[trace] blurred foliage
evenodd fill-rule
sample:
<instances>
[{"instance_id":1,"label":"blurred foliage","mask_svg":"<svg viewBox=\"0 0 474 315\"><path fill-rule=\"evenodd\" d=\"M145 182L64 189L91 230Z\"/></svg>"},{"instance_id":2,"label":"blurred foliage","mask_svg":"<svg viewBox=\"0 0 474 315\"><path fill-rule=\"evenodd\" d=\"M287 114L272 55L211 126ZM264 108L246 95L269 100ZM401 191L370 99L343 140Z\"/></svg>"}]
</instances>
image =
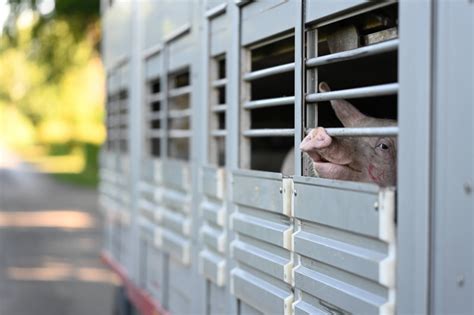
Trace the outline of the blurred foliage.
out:
<instances>
[{"instance_id":1,"label":"blurred foliage","mask_svg":"<svg viewBox=\"0 0 474 315\"><path fill-rule=\"evenodd\" d=\"M97 152L106 135L103 124L104 94L104 74L98 50L100 36L99 13L99 1L85 0L56 0L54 12L45 16L40 14L39 7L40 1L9 0L11 10L8 24L0 41L0 140L24 152L29 152L25 146L42 146L49 155L71 155L80 156L83 162L81 170L75 172L77 176L87 173L88 184L92 174L97 171ZM67 171L67 166L56 163L62 172ZM62 151L56 151L62 146Z\"/></svg>"},{"instance_id":2,"label":"blurred foliage","mask_svg":"<svg viewBox=\"0 0 474 315\"><path fill-rule=\"evenodd\" d=\"M100 0L56 0L55 2L54 11L50 14L45 15L39 14L37 16L37 20L33 28L33 34L35 35L52 20L62 20L71 25L71 34L73 35L75 40L79 40L87 34L87 29L98 21L100 17ZM31 10L36 13L40 12L41 5L44 0L8 0L10 7L10 18L12 22L16 21L21 14L26 10ZM6 27L6 35L11 39L16 39L16 32L17 30L16 23L11 23L7 29Z\"/></svg>"}]
</instances>

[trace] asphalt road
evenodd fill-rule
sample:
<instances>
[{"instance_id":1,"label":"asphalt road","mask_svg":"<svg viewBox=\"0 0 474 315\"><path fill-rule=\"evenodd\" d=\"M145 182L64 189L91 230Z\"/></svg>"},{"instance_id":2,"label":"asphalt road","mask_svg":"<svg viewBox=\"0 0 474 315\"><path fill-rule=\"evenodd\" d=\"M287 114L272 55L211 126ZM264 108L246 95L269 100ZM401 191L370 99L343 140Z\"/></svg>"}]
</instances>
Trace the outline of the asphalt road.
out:
<instances>
[{"instance_id":1,"label":"asphalt road","mask_svg":"<svg viewBox=\"0 0 474 315\"><path fill-rule=\"evenodd\" d=\"M59 182L27 165L18 160L15 156L0 147L0 315L105 315L112 314L112 302L114 289L117 279L101 262L99 258L102 235L102 219L97 209L97 195L94 190L81 188Z\"/></svg>"}]
</instances>

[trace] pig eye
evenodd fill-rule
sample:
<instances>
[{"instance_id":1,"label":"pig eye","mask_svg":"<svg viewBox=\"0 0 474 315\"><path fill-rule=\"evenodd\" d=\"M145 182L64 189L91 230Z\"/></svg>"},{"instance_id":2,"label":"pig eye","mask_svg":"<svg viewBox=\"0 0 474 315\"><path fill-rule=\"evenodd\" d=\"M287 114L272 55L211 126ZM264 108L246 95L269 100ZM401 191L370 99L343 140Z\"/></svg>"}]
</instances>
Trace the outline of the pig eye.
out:
<instances>
[{"instance_id":1,"label":"pig eye","mask_svg":"<svg viewBox=\"0 0 474 315\"><path fill-rule=\"evenodd\" d=\"M388 145L384 143L381 143L377 146L380 148L384 150L388 150L389 148L389 146Z\"/></svg>"}]
</instances>

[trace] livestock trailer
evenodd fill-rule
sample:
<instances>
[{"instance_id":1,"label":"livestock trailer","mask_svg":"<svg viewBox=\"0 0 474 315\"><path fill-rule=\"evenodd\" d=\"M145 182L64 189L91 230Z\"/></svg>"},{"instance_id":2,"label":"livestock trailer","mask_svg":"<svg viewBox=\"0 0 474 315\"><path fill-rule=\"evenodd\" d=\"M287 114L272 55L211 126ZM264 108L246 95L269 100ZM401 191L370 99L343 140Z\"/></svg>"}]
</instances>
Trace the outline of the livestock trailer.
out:
<instances>
[{"instance_id":1,"label":"livestock trailer","mask_svg":"<svg viewBox=\"0 0 474 315\"><path fill-rule=\"evenodd\" d=\"M100 204L105 218L104 259L122 277L121 299L141 314L169 313L174 314L373 314L474 313L473 272L474 260L473 143L474 2L469 0L410 0L398 1L331 0L264 0L256 1L214 0L103 0L101 5L103 28L102 52L107 76L107 139L101 152ZM312 177L311 164L298 148L307 131L323 125L329 134L340 138L389 136L397 139L397 185L384 187L368 183ZM344 128L335 117L328 100L347 99L368 116L395 119L398 126L367 128ZM333 92L321 92L316 87L321 82L330 82Z\"/></svg>"}]
</instances>

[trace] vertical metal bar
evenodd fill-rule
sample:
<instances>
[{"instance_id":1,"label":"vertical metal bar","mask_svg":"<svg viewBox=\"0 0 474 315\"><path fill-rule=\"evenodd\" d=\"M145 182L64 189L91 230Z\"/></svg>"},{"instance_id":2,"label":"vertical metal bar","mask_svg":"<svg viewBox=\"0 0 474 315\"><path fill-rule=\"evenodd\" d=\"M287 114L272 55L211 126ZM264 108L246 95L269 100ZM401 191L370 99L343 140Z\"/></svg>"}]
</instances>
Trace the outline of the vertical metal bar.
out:
<instances>
[{"instance_id":1,"label":"vertical metal bar","mask_svg":"<svg viewBox=\"0 0 474 315\"><path fill-rule=\"evenodd\" d=\"M473 196L474 174L474 129L473 125L474 113L473 105L474 95L472 88L474 85L473 62L474 48L472 40L474 36L474 1L436 1L433 16L434 23L433 52L433 78L432 153L432 192L431 250L430 261L432 265L430 277L430 313L437 314L457 313L474 314L474 246L472 242L474 238L474 200Z\"/></svg>"},{"instance_id":2,"label":"vertical metal bar","mask_svg":"<svg viewBox=\"0 0 474 315\"><path fill-rule=\"evenodd\" d=\"M131 24L132 30L132 44L129 71L130 80L128 85L130 90L128 97L128 132L129 138L128 149L130 161L129 179L131 230L131 234L128 240L128 250L127 265L130 269L132 279L137 280L139 273L139 244L135 244L139 239L138 214L138 205L140 172L141 160L142 156L140 124L142 120L142 109L143 93L142 87L143 87L142 63L141 52L143 31L142 30L141 7L138 0L131 2L132 10Z\"/></svg>"},{"instance_id":3,"label":"vertical metal bar","mask_svg":"<svg viewBox=\"0 0 474 315\"><path fill-rule=\"evenodd\" d=\"M304 99L303 102L306 116L304 121L305 123L304 130L310 128L314 128L318 123L318 116L317 103L307 104ZM318 29L311 30L313 31L308 31L306 35L307 43L307 57L312 58L317 57L318 53ZM316 93L317 89L318 75L318 71L317 67L312 69L306 70L306 94ZM309 159L308 155L303 155L303 162L302 173L305 177L311 173L309 168L312 164Z\"/></svg>"},{"instance_id":4,"label":"vertical metal bar","mask_svg":"<svg viewBox=\"0 0 474 315\"><path fill-rule=\"evenodd\" d=\"M169 88L168 85L169 83L168 68L169 43L165 43L163 47L161 54L162 59L161 60L162 64L160 78L160 85L161 89L162 99L160 106L160 110L163 115L162 115L160 127L162 136L160 142L160 147L161 159L163 160L168 158L168 145L169 141L168 134L168 118L167 120L168 112L168 106L169 102L168 93Z\"/></svg>"},{"instance_id":5,"label":"vertical metal bar","mask_svg":"<svg viewBox=\"0 0 474 315\"><path fill-rule=\"evenodd\" d=\"M191 210L192 228L190 241L195 244L199 244L199 232L203 222L199 209L202 199L201 190L202 192L202 183L200 175L201 168L205 161L205 157L208 153L207 147L202 144L207 143L206 130L206 126L202 123L207 119L208 97L208 88L203 89L203 85L209 86L208 81L208 70L207 66L208 62L208 32L202 33L199 31L205 15L205 5L204 1L193 1L191 5L191 25L192 29L191 34L195 47L199 47L203 36L206 36L207 40L203 40L206 50L200 52L198 51L191 57L189 68L189 76L191 87L191 94L189 97L189 108L192 114L189 118L191 135L189 139L189 158L187 162L191 171ZM192 298L191 305L191 309L201 314L205 312L206 299L205 280L199 276L199 271L198 266L200 246L191 246L191 258L195 263L191 264L190 270L192 276L191 287L187 290ZM199 288L193 291L192 287ZM200 104L204 99L206 103ZM200 74L203 69L206 72ZM204 64L199 64L204 60Z\"/></svg>"},{"instance_id":6,"label":"vertical metal bar","mask_svg":"<svg viewBox=\"0 0 474 315\"><path fill-rule=\"evenodd\" d=\"M305 44L306 40L305 27L305 18L306 0L297 1L296 8L295 43L295 84L294 123L295 130L294 141L294 156L295 158L294 175L303 175L303 158L301 150L299 150L299 146L303 137L305 136L304 129L305 131L305 92L307 84L305 84L306 73L305 60L305 52L307 56L309 51L305 51ZM284 195L284 202L287 197L293 198L293 180L283 179ZM294 233L301 231L301 221L294 217L294 209L291 210L292 226ZM292 263L295 269L301 262L301 256L294 252L291 252ZM301 289L295 288L294 279L292 284L294 292L294 302L301 300ZM290 199L290 204L292 209L295 203ZM290 181L290 184L285 185L285 181Z\"/></svg>"},{"instance_id":7,"label":"vertical metal bar","mask_svg":"<svg viewBox=\"0 0 474 315\"><path fill-rule=\"evenodd\" d=\"M430 171L431 127L429 121L431 110L432 38L432 1L413 2L401 1L399 5L400 37L399 58L399 81L400 87L398 101L398 123L399 127L398 148L398 207L397 216L398 228L397 305L399 314L431 314L429 307L429 229L430 207L430 190L431 180Z\"/></svg>"},{"instance_id":8,"label":"vertical metal bar","mask_svg":"<svg viewBox=\"0 0 474 315\"><path fill-rule=\"evenodd\" d=\"M202 29L201 44L202 52L201 65L202 79L201 81L203 86L201 87L202 95L201 99L204 110L203 112L201 134L200 138L202 139L202 147L205 148L202 153L202 157L204 164L208 164L213 155L209 152L212 145L212 139L210 139L210 123L212 123L210 115L210 86L212 71L210 71L209 59L210 51L210 20L206 16L204 7L201 14Z\"/></svg>"},{"instance_id":9,"label":"vertical metal bar","mask_svg":"<svg viewBox=\"0 0 474 315\"><path fill-rule=\"evenodd\" d=\"M149 159L153 158L152 153L151 146L153 141L150 135L152 130L151 109L151 101L149 100L152 93L152 88L149 82L144 75L142 81L144 85L143 89L145 92L145 96L142 100L142 103L140 107L142 110L142 121L141 119L142 127L140 140L142 143L142 152L143 156ZM145 71L142 72L145 73Z\"/></svg>"},{"instance_id":10,"label":"vertical metal bar","mask_svg":"<svg viewBox=\"0 0 474 315\"><path fill-rule=\"evenodd\" d=\"M308 58L313 58L317 56L317 47L318 37L317 33L319 32L315 28L314 30L307 32L307 54ZM306 93L309 94L316 93L316 88L315 88L317 80L317 68L313 68L308 70L306 84ZM316 104L306 104L306 123L305 128L312 128L316 126Z\"/></svg>"},{"instance_id":11,"label":"vertical metal bar","mask_svg":"<svg viewBox=\"0 0 474 315\"><path fill-rule=\"evenodd\" d=\"M294 172L295 175L302 175L302 155L299 149L299 145L304 134L303 131L303 124L302 115L304 103L304 84L303 84L305 75L304 46L305 39L304 28L304 1L297 1L296 6L296 13L295 38L295 61L294 80L295 86L294 91L295 91L294 114L294 155L295 159Z\"/></svg>"},{"instance_id":12,"label":"vertical metal bar","mask_svg":"<svg viewBox=\"0 0 474 315\"><path fill-rule=\"evenodd\" d=\"M240 168L246 169L250 169L251 165L251 140L248 138L243 136L242 133L244 131L250 129L251 111L244 109L243 104L248 101L250 101L250 95L251 83L246 81L240 81L242 88L240 92L241 97L240 97L238 105L240 110L240 128L239 132L240 138ZM251 51L245 48L240 48L241 60L241 66L239 70L240 76L240 80L244 75L246 73L250 72L251 68Z\"/></svg>"},{"instance_id":13,"label":"vertical metal bar","mask_svg":"<svg viewBox=\"0 0 474 315\"><path fill-rule=\"evenodd\" d=\"M217 61L213 58L207 61L209 64L210 72L207 90L212 89L210 92L210 96L207 103L208 104L207 111L209 118L208 124L204 125L208 127L208 135L207 133L209 144L209 155L208 163L212 164L217 165L218 161L217 154L217 142L215 138L211 134L212 130L218 129L218 113L214 113L211 109L213 105L217 105L217 93L215 88L210 88L210 83L217 78Z\"/></svg>"},{"instance_id":14,"label":"vertical metal bar","mask_svg":"<svg viewBox=\"0 0 474 315\"><path fill-rule=\"evenodd\" d=\"M226 70L228 81L226 123L226 128L228 132L225 143L226 149L226 191L227 197L225 201L226 210L226 224L225 226L227 238L226 248L229 249L232 242L235 238L235 234L230 228L231 215L235 212L235 206L232 202L233 198L232 189L233 176L232 171L238 168L239 164L239 145L240 95L240 47L241 37L240 10L234 1L228 1L228 12L230 20L230 46L228 52L228 57L226 63ZM227 313L232 314L238 314L239 312L237 300L230 293L230 284L227 288L230 298L228 305ZM230 272L236 265L235 260L228 257L226 267L226 278L230 280Z\"/></svg>"},{"instance_id":15,"label":"vertical metal bar","mask_svg":"<svg viewBox=\"0 0 474 315\"><path fill-rule=\"evenodd\" d=\"M313 91L317 93L318 91L319 78L318 77L318 68L314 68L313 71L313 80L312 85L311 87ZM314 33L314 57L317 57L319 54L318 48L319 34L319 30L315 28ZM316 103L312 105L313 109L313 117L310 118L313 120L314 125L313 126L315 127L319 125L318 112L318 104Z\"/></svg>"}]
</instances>

